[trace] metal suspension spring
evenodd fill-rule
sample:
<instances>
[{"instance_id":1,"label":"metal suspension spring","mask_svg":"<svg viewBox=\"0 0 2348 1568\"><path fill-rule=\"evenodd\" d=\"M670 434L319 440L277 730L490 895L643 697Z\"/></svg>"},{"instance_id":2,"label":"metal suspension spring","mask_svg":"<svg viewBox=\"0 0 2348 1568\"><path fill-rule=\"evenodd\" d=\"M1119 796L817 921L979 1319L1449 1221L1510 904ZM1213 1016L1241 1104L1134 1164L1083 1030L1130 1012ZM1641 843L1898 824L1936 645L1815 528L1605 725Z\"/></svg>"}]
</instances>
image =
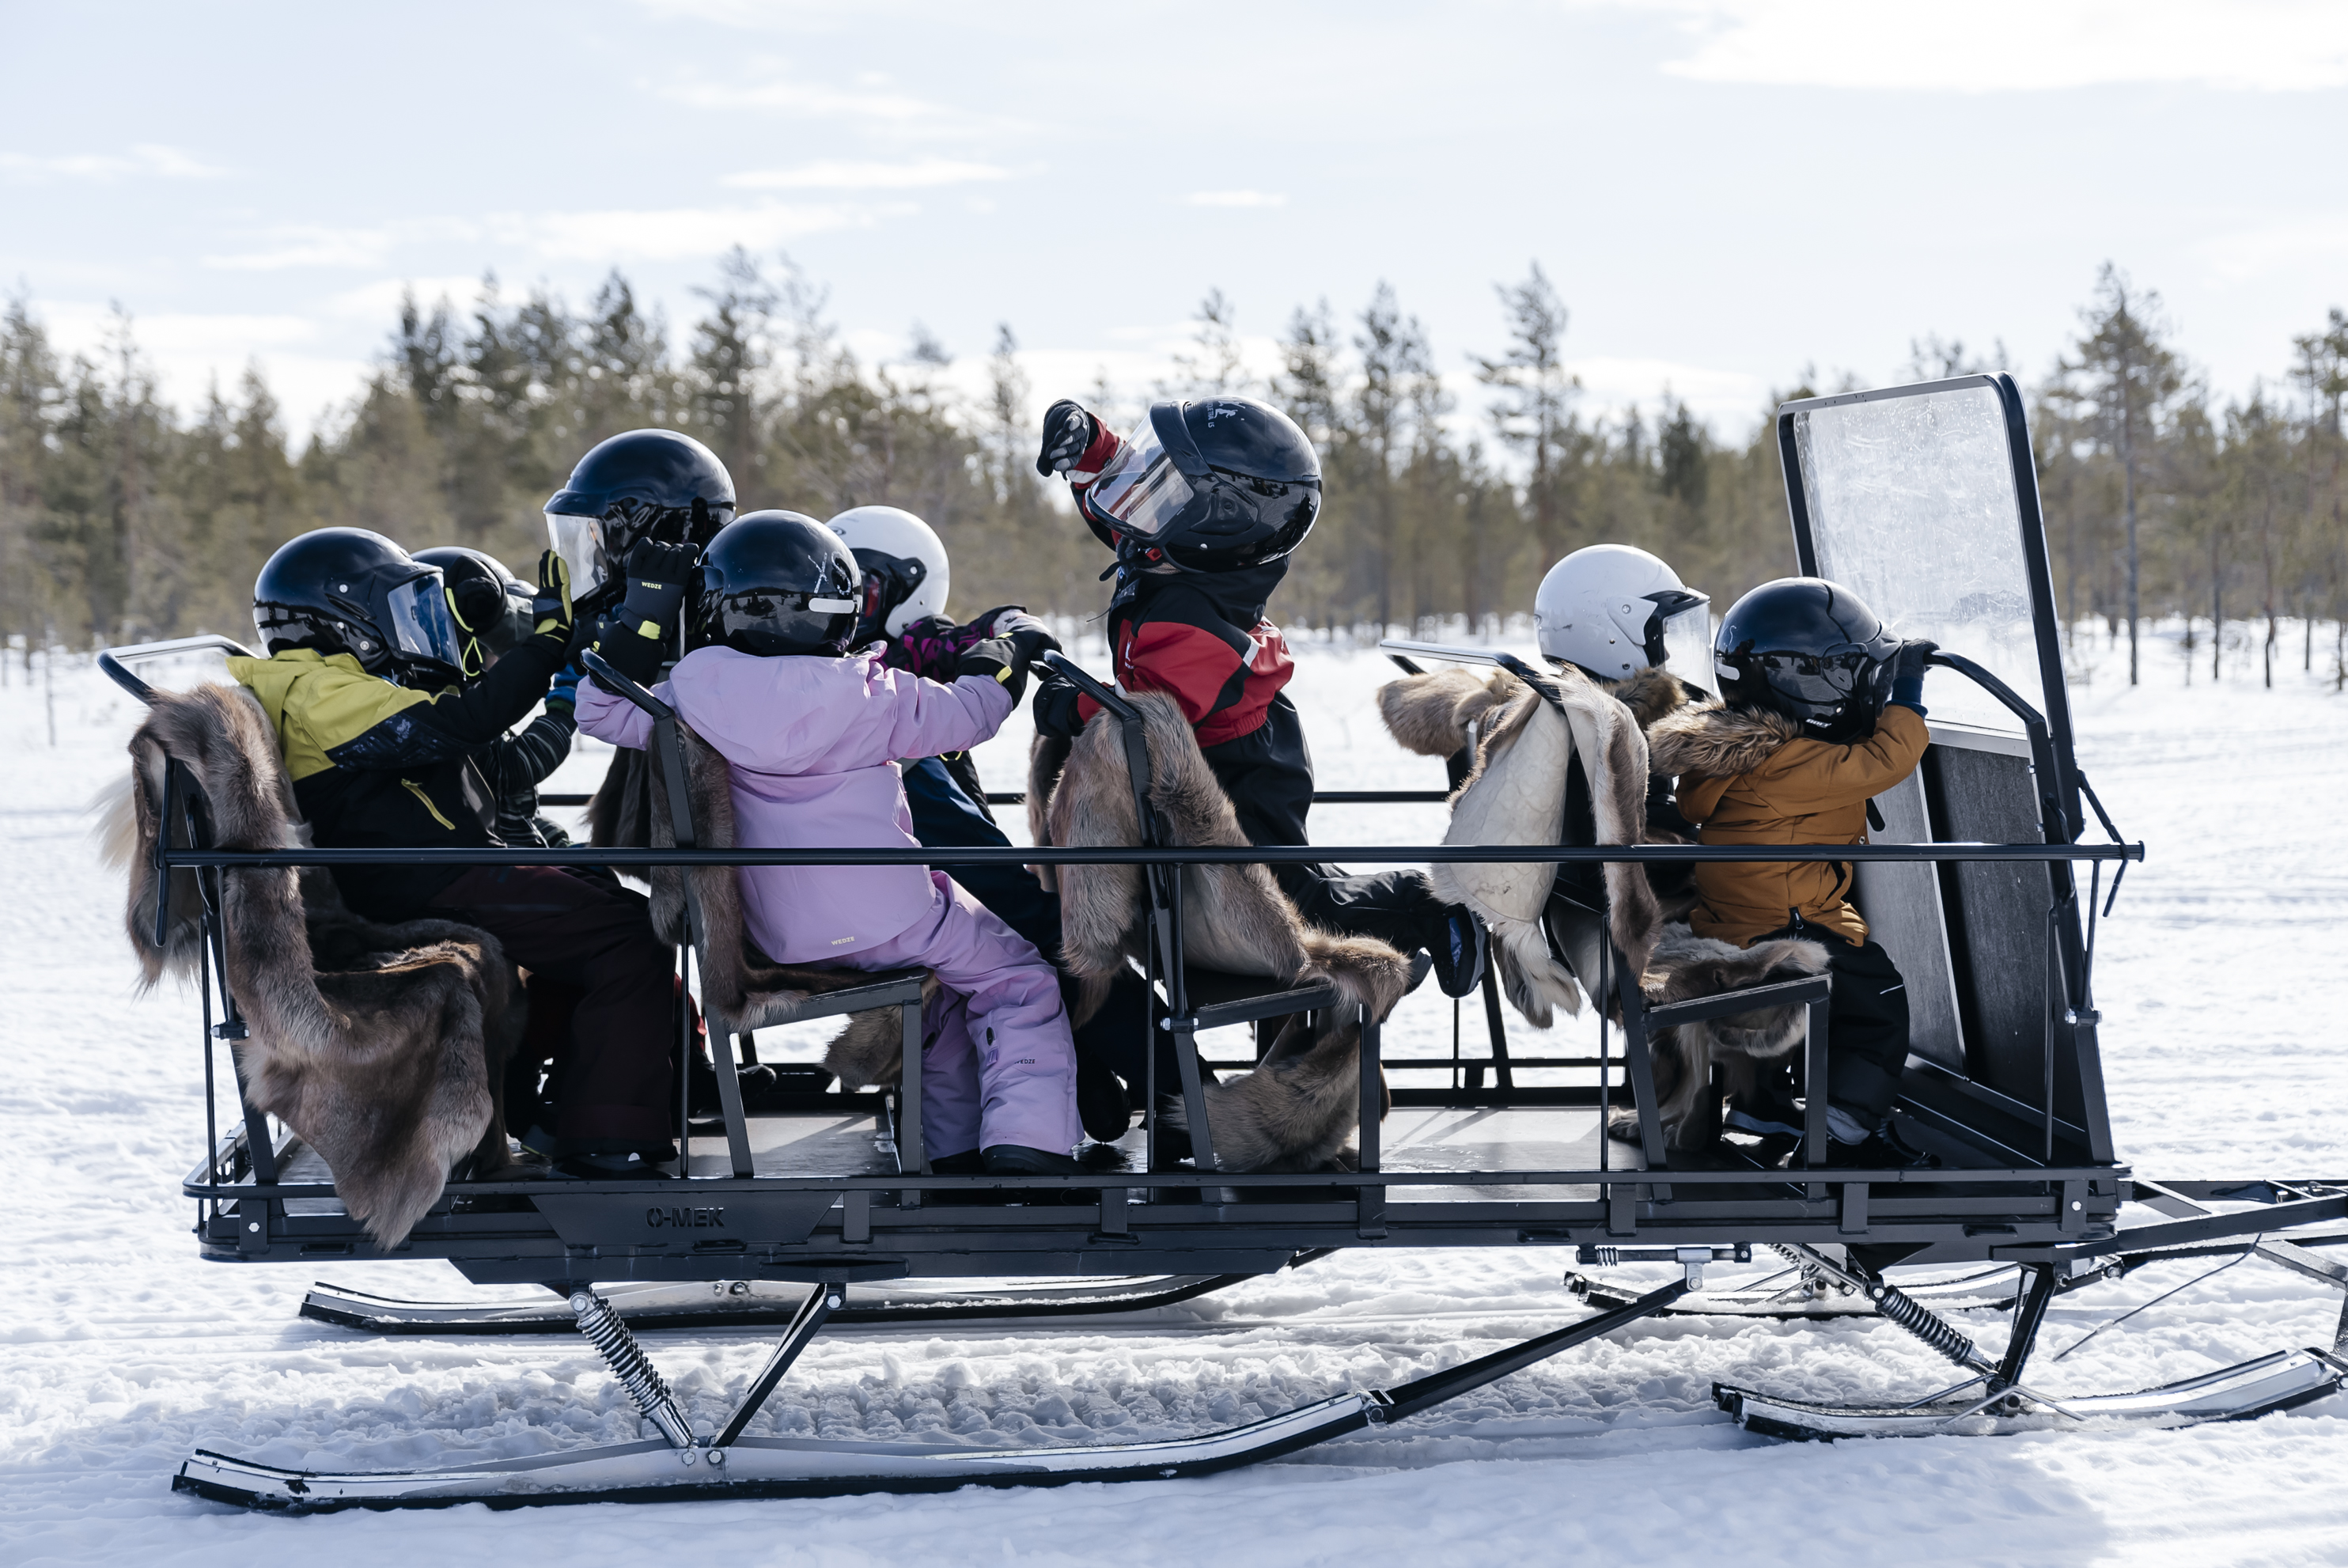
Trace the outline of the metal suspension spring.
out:
<instances>
[{"instance_id":1,"label":"metal suspension spring","mask_svg":"<svg viewBox=\"0 0 2348 1568\"><path fill-rule=\"evenodd\" d=\"M1973 1343L1948 1320L1889 1283L1842 1269L1806 1247L1799 1248L1774 1243L1769 1245L1790 1262L1815 1268L1844 1284L1860 1288L1880 1315L1955 1364L1974 1371L1991 1370L1991 1364L1980 1355Z\"/></svg>"},{"instance_id":2,"label":"metal suspension spring","mask_svg":"<svg viewBox=\"0 0 2348 1568\"><path fill-rule=\"evenodd\" d=\"M594 1346L644 1418L655 1425L688 1465L695 1461L695 1443L685 1416L663 1377L646 1357L626 1324L607 1302L591 1291L583 1290L572 1294L569 1302L582 1334Z\"/></svg>"},{"instance_id":3,"label":"metal suspension spring","mask_svg":"<svg viewBox=\"0 0 2348 1568\"><path fill-rule=\"evenodd\" d=\"M1868 1287L1869 1297L1879 1313L1960 1367L1977 1370L1982 1362L1972 1342L1945 1318L1888 1283L1877 1282Z\"/></svg>"}]
</instances>

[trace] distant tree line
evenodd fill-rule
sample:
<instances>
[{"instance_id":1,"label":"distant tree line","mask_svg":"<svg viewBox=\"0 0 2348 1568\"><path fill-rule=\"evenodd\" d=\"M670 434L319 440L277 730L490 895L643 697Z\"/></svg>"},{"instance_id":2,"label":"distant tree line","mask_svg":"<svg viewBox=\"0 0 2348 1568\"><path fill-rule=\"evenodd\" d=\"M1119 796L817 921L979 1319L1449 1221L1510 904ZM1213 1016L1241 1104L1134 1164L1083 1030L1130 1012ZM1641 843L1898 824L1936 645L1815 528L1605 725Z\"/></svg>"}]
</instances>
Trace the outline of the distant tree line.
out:
<instances>
[{"instance_id":1,"label":"distant tree line","mask_svg":"<svg viewBox=\"0 0 2348 1568\"><path fill-rule=\"evenodd\" d=\"M1280 336L1281 367L1260 382L1242 361L1232 304L1210 292L1171 377L1148 388L1030 387L1010 327L999 328L977 397L957 390L947 351L918 324L901 357L866 365L845 346L819 287L737 251L722 261L681 341L615 270L582 309L541 289L511 302L489 277L468 310L408 298L363 388L295 452L258 367L188 411L167 404L122 313L98 352L60 356L21 293L0 312L0 632L69 646L247 626L252 579L276 544L314 526L368 526L408 544L469 543L525 569L544 542L539 508L589 446L624 428L664 425L709 443L734 473L744 507L784 506L822 518L858 503L899 504L929 519L953 548L960 606L1011 602L1081 616L1099 610L1101 554L1032 468L1036 414L1045 400L1076 394L1122 428L1155 396L1246 391L1270 397L1299 419L1323 452L1328 504L1272 610L1292 627L1413 627L1456 616L1479 626L1526 610L1545 566L1581 544L1613 540L1653 548L1723 608L1747 587L1792 569L1781 476L1768 408L1751 432L1725 439L1668 393L1653 409L1587 414L1566 347L1568 311L1540 268L1498 291L1507 347L1472 364L1489 412L1465 422L1426 331L1386 285L1342 319L1326 302L1293 311ZM2221 407L2177 347L2157 298L2107 264L2069 349L2030 397L2057 593L2073 624L2098 618L2145 675L2138 627L2146 617L2186 618L2188 655L2250 627L2271 677L2285 619L2298 623L2307 668L2324 622L2335 679L2348 679L2340 625L2348 608L2348 529L2343 520L2343 397L2348 395L2348 318L2296 338L2287 375ZM1908 373L1917 378L2007 366L1933 337L1914 344ZM1821 390L1807 373L1776 401Z\"/></svg>"}]
</instances>

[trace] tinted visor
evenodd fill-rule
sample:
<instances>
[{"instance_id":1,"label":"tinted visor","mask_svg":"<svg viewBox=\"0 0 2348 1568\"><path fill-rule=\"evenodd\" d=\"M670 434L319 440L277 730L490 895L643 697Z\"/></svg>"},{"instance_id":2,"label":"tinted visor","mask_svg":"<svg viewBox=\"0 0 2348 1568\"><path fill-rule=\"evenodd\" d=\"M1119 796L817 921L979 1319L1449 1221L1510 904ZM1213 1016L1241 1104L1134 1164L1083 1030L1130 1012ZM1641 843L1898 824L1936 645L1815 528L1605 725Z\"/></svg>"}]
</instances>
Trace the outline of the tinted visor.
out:
<instances>
[{"instance_id":1,"label":"tinted visor","mask_svg":"<svg viewBox=\"0 0 2348 1568\"><path fill-rule=\"evenodd\" d=\"M1194 490L1163 444L1151 420L1146 417L1128 437L1120 450L1089 489L1086 499L1092 511L1118 533L1149 543L1158 541L1192 502Z\"/></svg>"},{"instance_id":2,"label":"tinted visor","mask_svg":"<svg viewBox=\"0 0 2348 1568\"><path fill-rule=\"evenodd\" d=\"M600 518L550 511L546 514L551 546L568 565L574 602L601 587L610 574L603 542L603 523Z\"/></svg>"},{"instance_id":3,"label":"tinted visor","mask_svg":"<svg viewBox=\"0 0 2348 1568\"><path fill-rule=\"evenodd\" d=\"M439 572L434 571L389 589L385 597L386 630L397 653L412 658L433 660L461 671L465 663L461 644Z\"/></svg>"},{"instance_id":4,"label":"tinted visor","mask_svg":"<svg viewBox=\"0 0 2348 1568\"><path fill-rule=\"evenodd\" d=\"M1754 655L1753 665L1772 689L1786 697L1823 707L1830 707L1857 696L1870 695L1872 675L1879 663L1868 651L1851 644L1822 654L1766 653Z\"/></svg>"}]
</instances>

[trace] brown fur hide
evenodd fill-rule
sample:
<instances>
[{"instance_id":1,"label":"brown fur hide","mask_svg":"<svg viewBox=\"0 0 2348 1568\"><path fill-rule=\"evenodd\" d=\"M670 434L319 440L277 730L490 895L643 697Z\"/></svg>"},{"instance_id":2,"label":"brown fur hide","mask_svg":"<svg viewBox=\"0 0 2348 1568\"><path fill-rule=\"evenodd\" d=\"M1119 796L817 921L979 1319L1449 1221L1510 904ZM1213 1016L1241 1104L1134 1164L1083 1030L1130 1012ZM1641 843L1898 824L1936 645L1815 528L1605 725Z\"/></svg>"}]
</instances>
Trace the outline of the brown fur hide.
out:
<instances>
[{"instance_id":1,"label":"brown fur hide","mask_svg":"<svg viewBox=\"0 0 2348 1568\"><path fill-rule=\"evenodd\" d=\"M232 868L219 872L229 986L252 1033L237 1051L252 1103L283 1120L326 1161L345 1205L386 1251L397 1246L439 1196L452 1166L470 1154L475 1175L489 1178L513 1169L501 1117L502 1074L527 1017L515 970L489 934L440 919L379 925L348 913L323 872L301 879L292 868ZM204 961L194 872L174 871L170 925L161 948L152 943L157 882L152 864L168 757L188 764L204 797L216 848L269 850L297 842L294 798L267 717L247 692L210 684L186 693L160 692L130 744L133 780L114 809L131 817L104 830L109 847L129 850L126 928L149 987L165 975L195 975Z\"/></svg>"},{"instance_id":2,"label":"brown fur hide","mask_svg":"<svg viewBox=\"0 0 2348 1568\"><path fill-rule=\"evenodd\" d=\"M1356 1157L1348 1145L1358 1123L1360 1026L1351 1020L1337 1027L1313 1027L1305 1018L1294 1018L1255 1069L1205 1088L1204 1095L1218 1169L1232 1171L1302 1172L1356 1169ZM1169 1099L1164 1110L1169 1125L1185 1126L1184 1106L1179 1097Z\"/></svg>"},{"instance_id":3,"label":"brown fur hide","mask_svg":"<svg viewBox=\"0 0 2348 1568\"><path fill-rule=\"evenodd\" d=\"M651 868L651 918L656 933L671 943L681 942L685 927L685 885L689 877L705 928L697 950L703 1001L712 1028L735 1034L788 1022L808 998L871 983L871 972L846 968L778 963L761 950L747 927L737 868L727 866ZM736 845L729 764L680 719L675 727L686 776L689 815L699 848L726 849ZM849 1015L842 1031L827 1047L826 1064L850 1089L870 1083L895 1083L901 1076L900 1023L895 1007ZM654 847L673 847L676 839L663 771L639 760L628 787L644 794L643 821ZM887 1052L873 1054L868 1042L885 1036ZM934 992L937 981L925 976L925 996ZM647 759L645 751L623 751L621 756Z\"/></svg>"},{"instance_id":4,"label":"brown fur hide","mask_svg":"<svg viewBox=\"0 0 2348 1568\"><path fill-rule=\"evenodd\" d=\"M1656 1031L1650 1039L1659 1116L1668 1148L1681 1151L1710 1148L1720 1138L1723 1100L1751 1090L1758 1082L1757 1063L1783 1057L1805 1038L1806 1008L1799 1005L1781 1005ZM1767 940L1748 948L1694 935L1683 924L1665 927L1650 966L1642 975L1642 993L1651 1006L1762 985L1808 978L1828 971L1828 951L1818 942L1796 939ZM1610 1111L1610 1134L1634 1142L1640 1137L1636 1110ZM1722 1069L1716 1087L1712 1068Z\"/></svg>"},{"instance_id":5,"label":"brown fur hide","mask_svg":"<svg viewBox=\"0 0 2348 1568\"><path fill-rule=\"evenodd\" d=\"M1368 938L1334 936L1309 926L1262 864L1188 866L1182 869L1183 939L1188 957L1197 967L1293 984L1334 980L1345 998L1383 1019L1400 997L1407 979L1407 962L1392 948ZM1060 867L1064 966L1080 986L1074 1019L1081 1024L1096 1013L1128 957L1143 957L1146 940L1142 870L1133 864ZM1150 770L1149 799L1175 845L1246 846L1249 842L1179 709L1169 696L1144 692L1127 698L1143 712ZM1098 715L1070 745L1065 765L1043 809L1050 843L1066 847L1138 845L1141 838L1118 720Z\"/></svg>"},{"instance_id":6,"label":"brown fur hide","mask_svg":"<svg viewBox=\"0 0 2348 1568\"><path fill-rule=\"evenodd\" d=\"M1633 844L1644 841L1648 766L1645 745L1632 713L1598 684L1569 667L1546 682L1546 695L1505 671L1480 676L1457 668L1391 682L1379 692L1381 712L1399 743L1423 754L1448 756L1475 743L1475 768L1453 797L1447 843L1552 845L1562 841L1566 769L1577 755L1591 782L1597 843ZM1556 875L1550 863L1436 865L1431 874L1439 897L1469 906L1491 931L1493 960L1509 999L1533 1023L1548 1027L1556 1006L1578 1014L1582 991L1571 971L1551 955L1540 922ZM1663 913L1643 869L1633 863L1605 865L1612 938L1635 965L1644 965Z\"/></svg>"},{"instance_id":7,"label":"brown fur hide","mask_svg":"<svg viewBox=\"0 0 2348 1568\"><path fill-rule=\"evenodd\" d=\"M1299 985L1330 979L1346 1000L1382 1020L1400 998L1409 975L1405 955L1373 939L1333 935L1308 925L1262 864L1183 867L1183 940L1187 959L1197 967ZM1332 1160L1357 1123L1358 1036L1352 1007L1341 1005L1289 1026L1269 1062L1246 1077L1209 1088L1209 1119L1220 1168L1229 1171L1317 1169ZM1030 818L1037 842L1073 847L1139 844L1141 837L1118 720L1098 714L1072 743L1039 737L1031 758ZM1074 1017L1080 1023L1097 1012L1128 958L1143 956L1147 936L1143 879L1138 866L1060 867L1064 967L1078 985ZM1246 845L1235 814L1176 704L1160 693L1128 696L1143 713L1150 768L1149 799L1175 845Z\"/></svg>"}]
</instances>

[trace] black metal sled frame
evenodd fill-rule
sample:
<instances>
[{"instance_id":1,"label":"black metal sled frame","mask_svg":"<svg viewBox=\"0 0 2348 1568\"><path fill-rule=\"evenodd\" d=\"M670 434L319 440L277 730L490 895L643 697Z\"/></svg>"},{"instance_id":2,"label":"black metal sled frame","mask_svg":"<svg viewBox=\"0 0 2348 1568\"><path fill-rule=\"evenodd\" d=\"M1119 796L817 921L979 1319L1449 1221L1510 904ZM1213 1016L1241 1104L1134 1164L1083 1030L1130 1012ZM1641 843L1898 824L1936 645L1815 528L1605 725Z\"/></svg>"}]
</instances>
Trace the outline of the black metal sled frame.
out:
<instances>
[{"instance_id":1,"label":"black metal sled frame","mask_svg":"<svg viewBox=\"0 0 2348 1568\"><path fill-rule=\"evenodd\" d=\"M745 1118L726 1096L726 1171L673 1181L453 1182L397 1255L448 1260L476 1283L553 1284L663 1439L435 1477L305 1477L210 1454L190 1461L180 1485L263 1506L392 1506L460 1495L510 1500L551 1481L569 1496L721 1496L731 1487L793 1493L1196 1473L1282 1451L1443 1398L1423 1380L1376 1401L1352 1394L1236 1432L1126 1449L1000 1455L742 1439L741 1425L852 1284L915 1278L1203 1276L1272 1273L1303 1252L1345 1247L1581 1246L1664 1249L1690 1271L1680 1285L1615 1310L1642 1316L1674 1304L1709 1260L1773 1245L1815 1264L1966 1370L1972 1416L1920 1400L1934 1430L2071 1410L2022 1383L2023 1363L2057 1285L2096 1259L2258 1236L2258 1251L2332 1284L2328 1262L2267 1235L2348 1214L2348 1195L2277 1182L2256 1214L2201 1212L2182 1183L2162 1189L2166 1223L2118 1230L2132 1175L2113 1150L2091 980L2102 863L2137 861L2078 773L2062 680L2053 594L2019 395L2009 377L1970 378L1787 406L1781 415L1788 497L1800 569L1841 571L1832 552L1893 537L1899 521L1851 535L1835 486L1815 486L1816 434L1846 407L1992 400L1993 439L1921 453L1979 478L1984 455L2007 468L2020 558L1982 605L2018 616L2036 672L1977 648L1998 670L1947 655L2021 725L1932 726L1935 745L1900 798L1880 798L1892 842L1827 846L1398 845L1214 848L1159 843L1143 800L1144 844L1097 849L219 851L191 769L168 767L155 870L196 873L207 1043L244 1037L232 995L213 1027L211 986L229 974L218 882L233 869L304 864L786 865L1130 864L1148 868L1151 1026L1180 1037L1181 1089L1201 1137L1188 1165L1157 1147L1148 1167L1029 1178L936 1175L922 1161L912 1107L885 1094L823 1096L834 1115L870 1119L897 1168L824 1167L821 1174L743 1174ZM1596 1087L1526 1087L1493 1052L1498 1085L1461 1084L1456 1062L1385 1062L1365 1029L1361 1169L1289 1176L1218 1170L1198 1098L1196 1030L1260 1016L1265 991L1194 986L1181 950L1182 866L1330 861L1356 864L1841 861L1924 1006L1900 1102L1903 1128L1942 1157L1945 1169L1845 1170L1820 1160L1824 1051L1812 1006L1810 1126L1789 1170L1670 1169L1645 1065L1647 1031L1703 1016L1711 998L1649 1010L1611 940L1576 974L1624 1013L1618 1078L1602 1007ZM596 1281L700 1284L713 1280L816 1284L727 1432L695 1436ZM248 1104L223 1140L207 1099L205 1157L186 1181L203 1255L228 1263L382 1256L342 1209L321 1166ZM1509 1138L1462 1161L1389 1160L1371 1098L1381 1069L1453 1068L1448 1088L1397 1088L1394 1104L1469 1118L1569 1109L1594 1117L1626 1090L1641 1135L1628 1152L1597 1138L1592 1160L1511 1157ZM2012 1351L1992 1364L1947 1319L1879 1274L1826 1255L1837 1243L1913 1264L2015 1264L2025 1271ZM2254 1413L2337 1386L2333 1352L2287 1352L2100 1412L2173 1419ZM1725 1389L1723 1401L1758 1429L1829 1433L1840 1417ZM1148 766L1130 707L1095 685L1125 732L1138 790ZM142 699L149 694L110 655L100 665ZM2090 807L2113 842L2079 844ZM1601 1313L1561 1336L1631 1320ZM701 1460L714 1450L732 1457L722 1480ZM1155 1082L1144 1111L1157 1144Z\"/></svg>"}]
</instances>

